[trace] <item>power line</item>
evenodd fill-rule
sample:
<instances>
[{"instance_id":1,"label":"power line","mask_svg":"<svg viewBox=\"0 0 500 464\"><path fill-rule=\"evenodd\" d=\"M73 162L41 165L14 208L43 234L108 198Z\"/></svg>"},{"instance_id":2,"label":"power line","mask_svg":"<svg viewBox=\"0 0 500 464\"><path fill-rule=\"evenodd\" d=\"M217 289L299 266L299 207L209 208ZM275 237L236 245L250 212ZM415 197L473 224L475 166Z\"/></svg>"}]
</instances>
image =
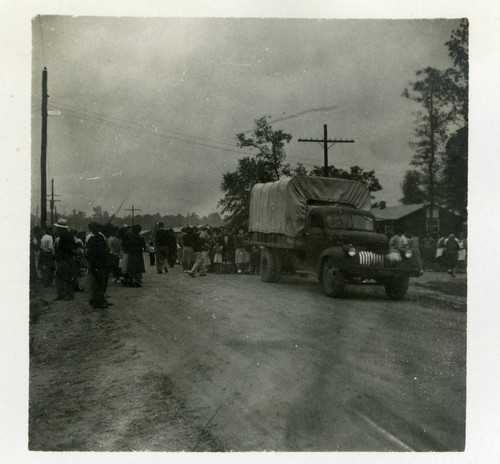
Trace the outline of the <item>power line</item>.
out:
<instances>
[{"instance_id":1,"label":"power line","mask_svg":"<svg viewBox=\"0 0 500 464\"><path fill-rule=\"evenodd\" d=\"M244 152L233 149L197 142L192 140L188 140L178 137L170 135L165 135L158 133L145 131L140 133L151 136L155 136L170 140L175 140L189 143L200 146L226 151L233 152L243 155L257 156L254 153ZM83 114L79 114L72 110L66 110L68 115L91 121L98 122L114 127L123 129L135 132L140 132L140 129L134 127L130 127L125 124L118 123L110 120L106 120L101 118L88 116Z\"/></svg>"},{"instance_id":2,"label":"power line","mask_svg":"<svg viewBox=\"0 0 500 464\"><path fill-rule=\"evenodd\" d=\"M225 147L198 142L191 140L170 135L166 135L161 132L163 132L181 135L182 137L186 137L213 142L217 144L229 147L233 145L193 135L167 129L161 129L154 126L147 126L142 123L121 118L111 117L99 112L89 110L72 105L69 105L58 102L51 101L49 104L50 107L64 111L67 115L84 119L90 121L99 122L112 127L119 128L147 135L160 137L169 140L175 140L215 149L237 153L241 155L257 156L257 154ZM290 163L306 165L304 166L318 167L318 164L313 164L313 160L304 158L296 158L303 161L293 161L289 159ZM389 176L399 177L401 176L377 169L377 172L384 173ZM343 168L350 168L346 165L336 164L336 166ZM322 142L320 140L311 140L310 141Z\"/></svg>"},{"instance_id":3,"label":"power line","mask_svg":"<svg viewBox=\"0 0 500 464\"><path fill-rule=\"evenodd\" d=\"M104 118L109 121L113 122L124 123L140 126L141 128L145 128L157 131L171 133L185 137L193 138L197 139L216 143L220 145L233 146L235 145L231 144L222 142L215 141L212 139L184 133L167 129L160 128L154 125L148 126L143 123L135 121L131 121L126 119L105 115L105 114L89 110L70 105L64 104L57 102L51 101L51 106L58 109L65 110L69 110L80 113L87 113L91 116Z\"/></svg>"}]
</instances>

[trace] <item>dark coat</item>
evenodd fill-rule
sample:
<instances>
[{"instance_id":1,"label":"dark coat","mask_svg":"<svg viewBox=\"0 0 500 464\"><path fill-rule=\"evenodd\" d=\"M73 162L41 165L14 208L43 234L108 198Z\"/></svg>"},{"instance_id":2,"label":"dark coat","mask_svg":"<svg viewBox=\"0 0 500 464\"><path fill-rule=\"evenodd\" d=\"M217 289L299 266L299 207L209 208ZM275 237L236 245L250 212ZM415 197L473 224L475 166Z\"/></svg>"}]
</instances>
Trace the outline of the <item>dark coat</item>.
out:
<instances>
[{"instance_id":1,"label":"dark coat","mask_svg":"<svg viewBox=\"0 0 500 464\"><path fill-rule=\"evenodd\" d=\"M234 262L235 254L235 247L234 240L233 236L229 235L225 236L221 235L218 239L218 243L222 248L222 256L224 262Z\"/></svg>"},{"instance_id":2,"label":"dark coat","mask_svg":"<svg viewBox=\"0 0 500 464\"><path fill-rule=\"evenodd\" d=\"M143 255L146 245L144 238L138 234L133 233L128 236L128 252L129 256L128 267L128 271L131 273L145 273L145 267Z\"/></svg>"}]
</instances>

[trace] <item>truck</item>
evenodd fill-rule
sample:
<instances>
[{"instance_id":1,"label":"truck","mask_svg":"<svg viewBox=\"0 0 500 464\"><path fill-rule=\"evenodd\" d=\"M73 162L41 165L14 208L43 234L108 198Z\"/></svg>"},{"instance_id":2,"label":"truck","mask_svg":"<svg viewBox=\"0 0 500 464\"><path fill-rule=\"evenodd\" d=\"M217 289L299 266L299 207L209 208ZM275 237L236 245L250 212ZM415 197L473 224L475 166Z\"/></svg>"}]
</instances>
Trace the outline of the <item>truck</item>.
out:
<instances>
[{"instance_id":1,"label":"truck","mask_svg":"<svg viewBox=\"0 0 500 464\"><path fill-rule=\"evenodd\" d=\"M370 212L371 202L370 192L363 183L344 179L306 176L298 176L267 183L260 183L253 186L250 198L248 237L247 244L261 250L260 273L262 282L278 282L282 276L297 273L315 276L321 284L326 295L330 297L339 297L344 294L346 286L368 284L384 286L387 296L394 300L402 300L407 293L410 277L419 277L421 268L409 248L389 250L389 238L384 234L375 232L375 219Z\"/></svg>"}]
</instances>

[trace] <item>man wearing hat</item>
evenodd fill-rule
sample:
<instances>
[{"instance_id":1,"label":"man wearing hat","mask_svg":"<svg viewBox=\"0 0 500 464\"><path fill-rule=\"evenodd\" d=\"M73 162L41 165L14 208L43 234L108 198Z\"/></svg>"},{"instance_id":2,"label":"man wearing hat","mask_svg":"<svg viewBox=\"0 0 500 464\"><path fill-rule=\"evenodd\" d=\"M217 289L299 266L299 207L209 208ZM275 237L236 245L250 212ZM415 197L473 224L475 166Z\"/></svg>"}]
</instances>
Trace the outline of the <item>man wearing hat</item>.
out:
<instances>
[{"instance_id":1,"label":"man wearing hat","mask_svg":"<svg viewBox=\"0 0 500 464\"><path fill-rule=\"evenodd\" d=\"M66 219L60 219L54 224L57 236L54 246L55 248L55 254L54 258L56 267L55 278L57 296L55 300L64 300L68 301L74 299L74 288L73 283L74 269L76 265L74 257L77 255L77 249L75 241L72 235L70 234L68 225Z\"/></svg>"}]
</instances>

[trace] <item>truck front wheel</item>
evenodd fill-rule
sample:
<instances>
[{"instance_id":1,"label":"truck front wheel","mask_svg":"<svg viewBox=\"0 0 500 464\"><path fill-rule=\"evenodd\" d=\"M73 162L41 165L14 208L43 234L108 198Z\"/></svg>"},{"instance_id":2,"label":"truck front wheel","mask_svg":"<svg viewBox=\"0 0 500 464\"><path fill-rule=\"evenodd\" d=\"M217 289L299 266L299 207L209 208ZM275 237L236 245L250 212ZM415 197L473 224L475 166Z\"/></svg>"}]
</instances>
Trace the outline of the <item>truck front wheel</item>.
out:
<instances>
[{"instance_id":1,"label":"truck front wheel","mask_svg":"<svg viewBox=\"0 0 500 464\"><path fill-rule=\"evenodd\" d=\"M260 268L261 280L264 282L278 282L281 276L279 262L279 258L276 253L270 250L266 249L262 251Z\"/></svg>"},{"instance_id":2,"label":"truck front wheel","mask_svg":"<svg viewBox=\"0 0 500 464\"><path fill-rule=\"evenodd\" d=\"M386 293L389 298L393 300L402 300L405 296L407 292L409 285L409 277L405 276L406 277L394 277L386 281L385 286Z\"/></svg>"},{"instance_id":3,"label":"truck front wheel","mask_svg":"<svg viewBox=\"0 0 500 464\"><path fill-rule=\"evenodd\" d=\"M328 258L325 262L322 269L322 278L321 280L325 294L330 297L339 297L343 292L345 284L345 277L342 272L335 264L334 259Z\"/></svg>"}]
</instances>

